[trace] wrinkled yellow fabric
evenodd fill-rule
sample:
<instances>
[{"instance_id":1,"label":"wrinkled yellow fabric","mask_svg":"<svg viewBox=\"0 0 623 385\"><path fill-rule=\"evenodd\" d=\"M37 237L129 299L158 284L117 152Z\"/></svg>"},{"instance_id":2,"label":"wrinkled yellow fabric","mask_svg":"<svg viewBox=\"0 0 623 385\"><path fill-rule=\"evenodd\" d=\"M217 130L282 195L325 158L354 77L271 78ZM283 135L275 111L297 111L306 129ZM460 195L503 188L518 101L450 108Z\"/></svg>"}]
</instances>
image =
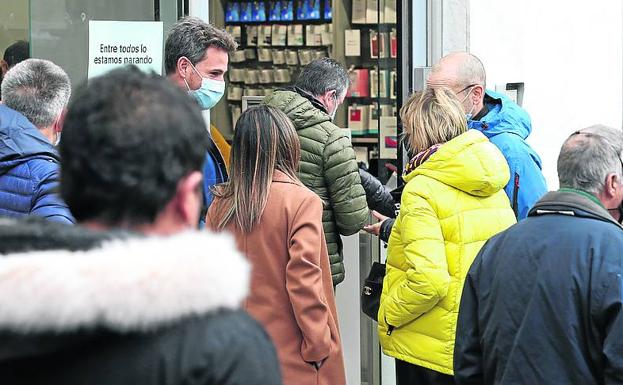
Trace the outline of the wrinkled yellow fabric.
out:
<instances>
[{"instance_id":1,"label":"wrinkled yellow fabric","mask_svg":"<svg viewBox=\"0 0 623 385\"><path fill-rule=\"evenodd\" d=\"M231 147L219 130L213 125L211 125L210 132L213 141L217 147L225 163L226 168L229 173Z\"/></svg>"},{"instance_id":2,"label":"wrinkled yellow fabric","mask_svg":"<svg viewBox=\"0 0 623 385\"><path fill-rule=\"evenodd\" d=\"M378 317L380 342L385 353L400 360L447 374L453 375L453 355L456 324L463 284L469 268L480 249L489 238L515 223L515 217L503 188L509 180L509 169L501 152L479 131L470 130L441 146L428 160L405 176L406 183L402 196L400 213L395 223L389 240L387 266ZM388 334L389 324L394 328Z\"/></svg>"}]
</instances>

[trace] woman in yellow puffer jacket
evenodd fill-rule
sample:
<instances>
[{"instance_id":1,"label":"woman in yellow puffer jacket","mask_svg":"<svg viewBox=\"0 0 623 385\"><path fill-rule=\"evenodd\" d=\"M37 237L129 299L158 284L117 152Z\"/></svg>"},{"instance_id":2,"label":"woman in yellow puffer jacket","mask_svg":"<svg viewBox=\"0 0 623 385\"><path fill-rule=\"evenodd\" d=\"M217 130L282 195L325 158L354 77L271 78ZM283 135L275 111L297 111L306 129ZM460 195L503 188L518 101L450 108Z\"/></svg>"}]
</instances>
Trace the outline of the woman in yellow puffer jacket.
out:
<instances>
[{"instance_id":1,"label":"woman in yellow puffer jacket","mask_svg":"<svg viewBox=\"0 0 623 385\"><path fill-rule=\"evenodd\" d=\"M401 208L389 240L387 266L378 316L380 340L384 353L396 359L397 384L453 384L453 356L456 325L461 293L467 272L479 250L488 239L515 223L515 217L503 188L509 180L509 169L501 152L479 131L467 129L466 119L460 102L449 89L439 88L416 93L405 103L400 112L407 144L416 155L407 166L404 178L406 185L402 193Z\"/></svg>"}]
</instances>

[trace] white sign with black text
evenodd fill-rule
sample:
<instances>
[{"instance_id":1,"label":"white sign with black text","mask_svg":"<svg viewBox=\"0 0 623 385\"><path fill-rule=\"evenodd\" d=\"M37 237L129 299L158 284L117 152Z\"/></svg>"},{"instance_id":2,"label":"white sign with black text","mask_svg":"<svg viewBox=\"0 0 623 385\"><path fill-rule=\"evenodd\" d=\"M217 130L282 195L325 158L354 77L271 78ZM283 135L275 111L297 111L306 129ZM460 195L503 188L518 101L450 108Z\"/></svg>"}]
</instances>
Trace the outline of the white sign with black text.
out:
<instances>
[{"instance_id":1,"label":"white sign with black text","mask_svg":"<svg viewBox=\"0 0 623 385\"><path fill-rule=\"evenodd\" d=\"M144 71L154 71L158 74L162 74L163 50L163 22L133 21L98 21L90 20L89 25L89 49L88 78L101 75L115 68L131 65L135 65Z\"/></svg>"}]
</instances>

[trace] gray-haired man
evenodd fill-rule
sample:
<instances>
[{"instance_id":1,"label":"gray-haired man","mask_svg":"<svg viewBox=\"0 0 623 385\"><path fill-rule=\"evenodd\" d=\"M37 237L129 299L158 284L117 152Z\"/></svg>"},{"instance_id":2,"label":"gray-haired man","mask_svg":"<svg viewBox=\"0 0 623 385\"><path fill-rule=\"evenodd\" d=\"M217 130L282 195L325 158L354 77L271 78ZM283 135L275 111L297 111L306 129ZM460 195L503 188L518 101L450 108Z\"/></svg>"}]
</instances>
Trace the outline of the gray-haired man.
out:
<instances>
[{"instance_id":1,"label":"gray-haired man","mask_svg":"<svg viewBox=\"0 0 623 385\"><path fill-rule=\"evenodd\" d=\"M463 291L458 319L454 359L455 380L458 385L547 384L567 385L620 384L623 377L623 260L623 230L620 225L623 196L622 170L623 136L622 131L600 126L594 126L573 133L563 145L558 160L559 190L547 194L534 205L527 218L489 240L481 250L470 269Z\"/></svg>"},{"instance_id":2,"label":"gray-haired man","mask_svg":"<svg viewBox=\"0 0 623 385\"><path fill-rule=\"evenodd\" d=\"M361 184L358 168L350 141L332 121L338 107L344 100L349 83L347 71L341 64L332 59L324 58L313 61L304 68L293 87L287 90L279 90L264 99L264 103L281 110L288 116L295 126L301 142L301 165L299 175L302 182L310 189L322 198L324 207L323 216L323 224L331 265L334 286L344 280L344 272L342 246L339 235L349 235L357 233L367 221L368 211L365 192Z\"/></svg>"},{"instance_id":3,"label":"gray-haired man","mask_svg":"<svg viewBox=\"0 0 623 385\"><path fill-rule=\"evenodd\" d=\"M38 59L28 59L16 65L6 73L1 86L4 105L0 105L0 215L16 217L35 215L59 222L73 223L74 220L67 206L56 192L59 179L59 155L54 145L59 141L63 115L71 93L71 87L69 77L60 67L49 61Z\"/></svg>"}]
</instances>

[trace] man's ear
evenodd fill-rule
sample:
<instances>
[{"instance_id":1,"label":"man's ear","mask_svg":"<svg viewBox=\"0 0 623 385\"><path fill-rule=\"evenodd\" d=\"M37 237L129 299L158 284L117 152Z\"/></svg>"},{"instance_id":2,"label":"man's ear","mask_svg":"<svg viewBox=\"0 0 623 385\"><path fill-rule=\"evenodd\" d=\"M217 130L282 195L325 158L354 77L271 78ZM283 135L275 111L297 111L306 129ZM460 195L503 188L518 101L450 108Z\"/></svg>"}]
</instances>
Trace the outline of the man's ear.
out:
<instances>
[{"instance_id":1,"label":"man's ear","mask_svg":"<svg viewBox=\"0 0 623 385\"><path fill-rule=\"evenodd\" d=\"M609 199L617 196L617 192L621 187L621 182L620 177L618 174L614 173L610 173L606 176L605 185L605 191Z\"/></svg>"},{"instance_id":2,"label":"man's ear","mask_svg":"<svg viewBox=\"0 0 623 385\"><path fill-rule=\"evenodd\" d=\"M5 75L8 71L9 69L8 64L4 59L0 59L0 70L2 73L2 75Z\"/></svg>"},{"instance_id":3,"label":"man's ear","mask_svg":"<svg viewBox=\"0 0 623 385\"><path fill-rule=\"evenodd\" d=\"M202 201L202 184L203 176L201 172L197 171L193 171L178 182L175 200L176 204L176 210L181 219L189 226L194 227L198 224Z\"/></svg>"},{"instance_id":4,"label":"man's ear","mask_svg":"<svg viewBox=\"0 0 623 385\"><path fill-rule=\"evenodd\" d=\"M484 97L485 90L484 86L478 85L473 87L472 96L473 94L473 99L474 104L476 104L482 101Z\"/></svg>"},{"instance_id":5,"label":"man's ear","mask_svg":"<svg viewBox=\"0 0 623 385\"><path fill-rule=\"evenodd\" d=\"M334 102L334 93L337 97L336 91L332 90L330 90L326 92L319 97L320 100L323 105L328 108L329 104Z\"/></svg>"},{"instance_id":6,"label":"man's ear","mask_svg":"<svg viewBox=\"0 0 623 385\"><path fill-rule=\"evenodd\" d=\"M54 124L54 129L55 133L63 132L62 131L63 127L65 118L67 111L67 109L63 109L62 111L57 118Z\"/></svg>"},{"instance_id":7,"label":"man's ear","mask_svg":"<svg viewBox=\"0 0 623 385\"><path fill-rule=\"evenodd\" d=\"M188 59L184 57L179 57L176 64L176 69L179 76L184 80L187 76L188 72L187 72L190 66Z\"/></svg>"}]
</instances>

